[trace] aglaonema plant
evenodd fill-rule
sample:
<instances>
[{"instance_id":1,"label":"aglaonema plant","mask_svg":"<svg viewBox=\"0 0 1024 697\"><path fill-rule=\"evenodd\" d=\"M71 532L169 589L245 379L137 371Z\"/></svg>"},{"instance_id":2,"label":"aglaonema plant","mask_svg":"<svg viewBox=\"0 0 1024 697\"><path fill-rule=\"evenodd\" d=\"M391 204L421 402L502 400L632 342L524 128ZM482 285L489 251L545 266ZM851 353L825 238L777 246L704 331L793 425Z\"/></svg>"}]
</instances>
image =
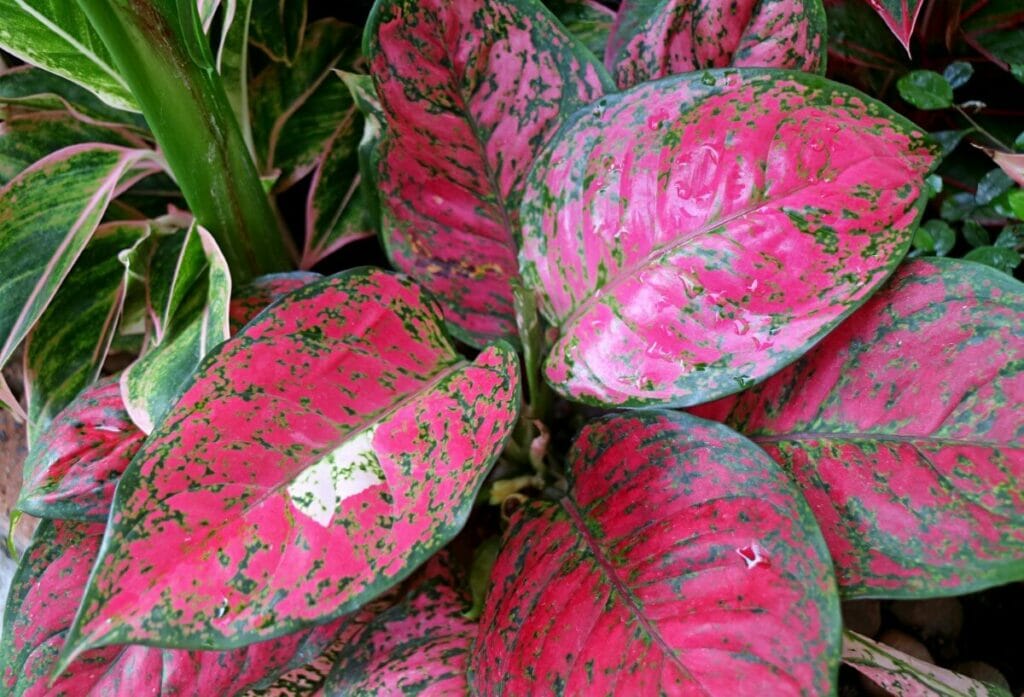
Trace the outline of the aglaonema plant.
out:
<instances>
[{"instance_id":1,"label":"aglaonema plant","mask_svg":"<svg viewBox=\"0 0 1024 697\"><path fill-rule=\"evenodd\" d=\"M20 354L23 386L1 383L3 404L24 417L30 444L17 510L43 519L21 560L4 613L0 677L9 695L587 694L834 695L843 660L889 689L1001 695L998 689L925 664L842 628L840 600L954 595L1024 579L1024 286L969 260L905 259L941 152L923 130L868 95L822 77L828 44L818 0L623 2L617 10L585 0L377 0L364 27L309 17L305 2L154 0L112 3L0 0L0 47L25 62L0 71L0 322L3 364ZM395 270L335 261L375 235ZM287 235L288 201L303 200L296 239Z\"/></svg>"}]
</instances>

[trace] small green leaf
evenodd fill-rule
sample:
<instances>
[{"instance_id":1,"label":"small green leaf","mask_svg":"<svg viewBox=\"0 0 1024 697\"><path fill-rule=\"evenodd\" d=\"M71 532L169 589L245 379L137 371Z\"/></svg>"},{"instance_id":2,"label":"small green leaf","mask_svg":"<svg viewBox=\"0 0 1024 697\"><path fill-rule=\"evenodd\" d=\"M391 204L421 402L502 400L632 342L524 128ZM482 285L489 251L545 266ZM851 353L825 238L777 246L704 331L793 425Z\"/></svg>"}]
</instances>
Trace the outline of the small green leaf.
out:
<instances>
[{"instance_id":1,"label":"small green leaf","mask_svg":"<svg viewBox=\"0 0 1024 697\"><path fill-rule=\"evenodd\" d=\"M1008 194L1008 201L1014 215L1020 220L1024 220L1024 189L1019 189Z\"/></svg>"},{"instance_id":2,"label":"small green leaf","mask_svg":"<svg viewBox=\"0 0 1024 697\"><path fill-rule=\"evenodd\" d=\"M966 84L973 75L974 69L970 63L962 61L955 61L947 66L943 73L943 77L948 83L952 89L956 89Z\"/></svg>"},{"instance_id":3,"label":"small green leaf","mask_svg":"<svg viewBox=\"0 0 1024 697\"><path fill-rule=\"evenodd\" d=\"M469 577L469 587L472 600L472 607L462 615L469 620L478 620L483 610L490 585L490 577L501 546L501 537L495 536L486 540L475 550Z\"/></svg>"},{"instance_id":4,"label":"small green leaf","mask_svg":"<svg viewBox=\"0 0 1024 697\"><path fill-rule=\"evenodd\" d=\"M977 207L974 194L967 192L958 192L944 199L940 208L940 214L942 219L952 222L958 222L963 220L969 216Z\"/></svg>"},{"instance_id":5,"label":"small green leaf","mask_svg":"<svg viewBox=\"0 0 1024 697\"><path fill-rule=\"evenodd\" d=\"M941 220L931 219L924 224L914 233L913 246L918 252L926 254L934 254L938 256L944 256L950 252L955 244L956 236L955 230L948 224Z\"/></svg>"},{"instance_id":6,"label":"small green leaf","mask_svg":"<svg viewBox=\"0 0 1024 697\"><path fill-rule=\"evenodd\" d=\"M915 107L926 110L947 108L953 105L953 90L949 83L941 74L928 70L915 70L906 74L898 80L897 87L902 98Z\"/></svg>"},{"instance_id":7,"label":"small green leaf","mask_svg":"<svg viewBox=\"0 0 1024 697\"><path fill-rule=\"evenodd\" d=\"M570 32L599 59L603 59L616 16L616 13L596 0L545 0L544 4Z\"/></svg>"},{"instance_id":8,"label":"small green leaf","mask_svg":"<svg viewBox=\"0 0 1024 697\"><path fill-rule=\"evenodd\" d=\"M1005 248L1016 248L1024 244L1024 224L1012 224L1006 226L1001 230L994 243L994 246Z\"/></svg>"},{"instance_id":9,"label":"small green leaf","mask_svg":"<svg viewBox=\"0 0 1024 697\"><path fill-rule=\"evenodd\" d=\"M929 200L943 191L943 180L941 175L935 174L925 177L926 191Z\"/></svg>"},{"instance_id":10,"label":"small green leaf","mask_svg":"<svg viewBox=\"0 0 1024 697\"><path fill-rule=\"evenodd\" d=\"M931 134L932 138L938 143L941 149L943 157L948 157L962 140L964 136L973 131L973 129L964 129L962 130L952 130L936 132Z\"/></svg>"},{"instance_id":11,"label":"small green leaf","mask_svg":"<svg viewBox=\"0 0 1024 697\"><path fill-rule=\"evenodd\" d=\"M990 245L991 241L988 230L975 220L971 219L964 221L963 227L963 235L966 242L972 247L980 247Z\"/></svg>"},{"instance_id":12,"label":"small green leaf","mask_svg":"<svg viewBox=\"0 0 1024 697\"><path fill-rule=\"evenodd\" d=\"M1010 66L1010 70L1013 75L1019 82L1024 83L1024 64L1013 64Z\"/></svg>"},{"instance_id":13,"label":"small green leaf","mask_svg":"<svg viewBox=\"0 0 1024 697\"><path fill-rule=\"evenodd\" d=\"M1003 247L989 246L980 246L965 255L965 259L987 265L1004 272L1010 274L1019 266L1022 260L1021 255L1016 250Z\"/></svg>"},{"instance_id":14,"label":"small green leaf","mask_svg":"<svg viewBox=\"0 0 1024 697\"><path fill-rule=\"evenodd\" d=\"M976 195L976 201L981 205L985 205L994 201L995 199L1015 186L1014 182L1006 173L1002 168L995 168L986 173L981 179L978 184Z\"/></svg>"},{"instance_id":15,"label":"small green leaf","mask_svg":"<svg viewBox=\"0 0 1024 697\"><path fill-rule=\"evenodd\" d=\"M290 64L302 46L307 17L307 3L303 0L254 0L252 10L250 29L250 41L275 61Z\"/></svg>"}]
</instances>

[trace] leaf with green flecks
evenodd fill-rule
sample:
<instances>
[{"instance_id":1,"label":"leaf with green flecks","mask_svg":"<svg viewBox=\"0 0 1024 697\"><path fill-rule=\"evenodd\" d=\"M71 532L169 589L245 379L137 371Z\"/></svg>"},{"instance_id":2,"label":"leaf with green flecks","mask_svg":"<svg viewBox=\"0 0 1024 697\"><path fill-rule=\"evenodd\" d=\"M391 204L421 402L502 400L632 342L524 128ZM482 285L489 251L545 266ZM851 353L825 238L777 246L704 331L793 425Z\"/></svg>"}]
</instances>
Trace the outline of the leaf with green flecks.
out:
<instances>
[{"instance_id":1,"label":"leaf with green flecks","mask_svg":"<svg viewBox=\"0 0 1024 697\"><path fill-rule=\"evenodd\" d=\"M937 256L944 256L952 250L956 241L956 231L947 223L936 218L928 221L916 230L913 239L913 247L916 252L927 254L933 254Z\"/></svg>"},{"instance_id":2,"label":"leaf with green flecks","mask_svg":"<svg viewBox=\"0 0 1024 697\"><path fill-rule=\"evenodd\" d=\"M310 284L281 299L216 349L204 362L187 391L149 438L119 482L106 539L62 661L65 665L84 650L122 642L209 648L235 647L278 636L325 621L359 607L402 580L461 530L486 474L506 443L519 412L519 367L515 352L504 343L484 349L472 363L459 355L445 334L437 306L408 278L373 269L356 269Z\"/></svg>"},{"instance_id":3,"label":"leaf with green flecks","mask_svg":"<svg viewBox=\"0 0 1024 697\"><path fill-rule=\"evenodd\" d=\"M286 295L321 278L320 274L303 271L273 274L256 278L240 288L234 291L229 310L230 333L234 335L268 306Z\"/></svg>"},{"instance_id":4,"label":"leaf with green flecks","mask_svg":"<svg viewBox=\"0 0 1024 697\"><path fill-rule=\"evenodd\" d=\"M147 128L140 114L115 108L105 103L88 90L62 77L33 66L23 65L0 72L0 104L14 105L24 110L45 111L67 111L81 120L88 122L96 122L96 125L113 124L144 132Z\"/></svg>"},{"instance_id":5,"label":"leaf with green flecks","mask_svg":"<svg viewBox=\"0 0 1024 697\"><path fill-rule=\"evenodd\" d=\"M381 206L377 180L377 173L379 165L380 144L386 119L370 76L338 71L339 76L348 88L363 117L363 133L358 146L358 154L362 202L373 231L379 233L381 225Z\"/></svg>"},{"instance_id":6,"label":"leaf with green flecks","mask_svg":"<svg viewBox=\"0 0 1024 697\"><path fill-rule=\"evenodd\" d=\"M902 98L907 102L920 109L929 110L941 109L951 107L953 103L953 89L942 75L930 70L914 70L902 76L897 82L897 88Z\"/></svg>"},{"instance_id":7,"label":"leaf with green flecks","mask_svg":"<svg viewBox=\"0 0 1024 697\"><path fill-rule=\"evenodd\" d=\"M95 144L88 144L62 149L35 163L0 189L0 257L5 260L5 272L0 281L0 366L4 365L43 313L89 240L114 194L143 173L137 166L152 156L152 152ZM0 402L19 413L21 409L0 376Z\"/></svg>"},{"instance_id":8,"label":"leaf with green flecks","mask_svg":"<svg viewBox=\"0 0 1024 697\"><path fill-rule=\"evenodd\" d=\"M393 265L417 279L442 302L451 331L475 347L498 337L516 336L511 283L518 276L515 254L519 235L518 210L527 173L541 148L570 112L600 96L613 85L599 62L561 26L538 0L382 0L376 3L365 30L366 55L386 120L377 177L383 207L382 240Z\"/></svg>"},{"instance_id":9,"label":"leaf with green flecks","mask_svg":"<svg viewBox=\"0 0 1024 697\"><path fill-rule=\"evenodd\" d=\"M967 83L974 74L974 69L971 63L960 61L955 61L946 66L942 74L945 79L952 89L956 89Z\"/></svg>"},{"instance_id":10,"label":"leaf with green flecks","mask_svg":"<svg viewBox=\"0 0 1024 697\"><path fill-rule=\"evenodd\" d=\"M845 631L843 637L842 659L844 663L861 673L888 693L907 696L918 695L922 697L1011 697L1009 692L997 686L981 682L930 663L851 631Z\"/></svg>"},{"instance_id":11,"label":"leaf with green flecks","mask_svg":"<svg viewBox=\"0 0 1024 697\"><path fill-rule=\"evenodd\" d=\"M77 2L65 0L0 0L0 48L31 64L62 76L84 87L112 106L132 111L139 111L130 89L114 67L110 56Z\"/></svg>"},{"instance_id":12,"label":"leaf with green flecks","mask_svg":"<svg viewBox=\"0 0 1024 697\"><path fill-rule=\"evenodd\" d=\"M924 597L965 593L1024 578L1024 445L1024 284L981 265L951 259L927 259L904 264L886 286L804 358L752 390L693 410L698 414L721 421L745 433L784 466L803 490L828 542L842 594L848 597Z\"/></svg>"},{"instance_id":13,"label":"leaf with green flecks","mask_svg":"<svg viewBox=\"0 0 1024 697\"><path fill-rule=\"evenodd\" d=\"M523 243L520 259L524 282L539 293L541 312L560 331L543 367L548 382L566 398L601 405L693 405L735 392L773 374L811 348L878 288L907 251L923 204L922 187L934 155L924 133L905 119L847 87L810 74L738 69L670 77L606 98L578 112L540 155L530 176L521 212Z\"/></svg>"},{"instance_id":14,"label":"leaf with green flecks","mask_svg":"<svg viewBox=\"0 0 1024 697\"><path fill-rule=\"evenodd\" d=\"M97 379L111 343L120 315L127 285L127 264L119 256L122 251L128 251L148 237L150 230L147 222L110 223L99 226L55 296L28 336L25 345L25 392L27 401L29 442L33 443L39 433L46 430L52 418L66 406L79 392Z\"/></svg>"},{"instance_id":15,"label":"leaf with green flecks","mask_svg":"<svg viewBox=\"0 0 1024 697\"><path fill-rule=\"evenodd\" d=\"M416 580L416 585L407 598L381 614L366 626L362 633L341 652L324 687L325 694L370 697L377 695L469 695L466 671L470 650L477 633L477 623L462 616L467 600L463 594L449 555L443 552L430 560Z\"/></svg>"},{"instance_id":16,"label":"leaf with green flecks","mask_svg":"<svg viewBox=\"0 0 1024 697\"><path fill-rule=\"evenodd\" d=\"M121 385L127 411L136 425L149 434L172 406L203 359L211 349L230 336L228 316L231 288L230 269L211 235L194 222L187 230L159 237L150 263L149 286L151 309L155 330L152 346L122 373Z\"/></svg>"},{"instance_id":17,"label":"leaf with green flecks","mask_svg":"<svg viewBox=\"0 0 1024 697\"><path fill-rule=\"evenodd\" d=\"M118 479L142 444L146 435L135 427L124 408L117 379L112 377L102 379L84 390L61 412L33 445L24 463L24 483L15 508L37 517L102 522L107 519Z\"/></svg>"},{"instance_id":18,"label":"leaf with green flecks","mask_svg":"<svg viewBox=\"0 0 1024 697\"><path fill-rule=\"evenodd\" d=\"M827 19L820 0L623 0L616 17L604 61L620 89L671 75L723 67L778 68L823 73L825 68Z\"/></svg>"},{"instance_id":19,"label":"leaf with green flecks","mask_svg":"<svg viewBox=\"0 0 1024 697\"><path fill-rule=\"evenodd\" d=\"M199 19L205 33L209 34L214 27L218 9L222 8L218 23L220 33L215 42L215 64L227 97L242 129L243 137L251 150L253 150L248 95L248 52L253 0L226 0L223 4L218 0L198 0Z\"/></svg>"},{"instance_id":20,"label":"leaf with green flecks","mask_svg":"<svg viewBox=\"0 0 1024 697\"><path fill-rule=\"evenodd\" d=\"M309 25L301 50L290 64L271 63L252 80L250 87L250 104L254 142L258 159L265 174L279 168L281 174L275 185L277 190L286 189L305 176L316 166L325 146L340 128L344 131L340 137L357 140L359 136L357 113L350 93L331 73L336 68L350 69L359 60L359 31L357 27L328 18Z\"/></svg>"},{"instance_id":21,"label":"leaf with green flecks","mask_svg":"<svg viewBox=\"0 0 1024 697\"><path fill-rule=\"evenodd\" d=\"M724 426L675 412L644 411L606 417L583 428L566 461L568 492L556 502L532 501L513 515L497 560L469 670L474 695L564 694L569 695L695 695L733 697L788 694L833 695L841 645L839 604L828 551L801 492L760 448Z\"/></svg>"},{"instance_id":22,"label":"leaf with green flecks","mask_svg":"<svg viewBox=\"0 0 1024 697\"><path fill-rule=\"evenodd\" d=\"M253 0L250 29L250 42L260 48L274 61L290 64L302 47L307 18L307 2L303 0Z\"/></svg>"},{"instance_id":23,"label":"leaf with green flecks","mask_svg":"<svg viewBox=\"0 0 1024 697\"><path fill-rule=\"evenodd\" d=\"M616 15L615 11L595 0L543 0L546 6L565 27L572 34L599 59L603 59L605 49L608 43Z\"/></svg>"},{"instance_id":24,"label":"leaf with green flecks","mask_svg":"<svg viewBox=\"0 0 1024 697\"><path fill-rule=\"evenodd\" d=\"M964 258L999 270L1012 275L1013 271L1021 264L1022 259L1021 255L1017 250L998 246L979 246L966 254Z\"/></svg>"},{"instance_id":25,"label":"leaf with green flecks","mask_svg":"<svg viewBox=\"0 0 1024 697\"><path fill-rule=\"evenodd\" d=\"M865 0L877 13L882 19L910 56L910 40L919 14L924 4L924 0Z\"/></svg>"},{"instance_id":26,"label":"leaf with green flecks","mask_svg":"<svg viewBox=\"0 0 1024 697\"><path fill-rule=\"evenodd\" d=\"M1011 224L1003 227L993 244L997 247L1001 247L1015 249L1024 245L1024 224Z\"/></svg>"}]
</instances>

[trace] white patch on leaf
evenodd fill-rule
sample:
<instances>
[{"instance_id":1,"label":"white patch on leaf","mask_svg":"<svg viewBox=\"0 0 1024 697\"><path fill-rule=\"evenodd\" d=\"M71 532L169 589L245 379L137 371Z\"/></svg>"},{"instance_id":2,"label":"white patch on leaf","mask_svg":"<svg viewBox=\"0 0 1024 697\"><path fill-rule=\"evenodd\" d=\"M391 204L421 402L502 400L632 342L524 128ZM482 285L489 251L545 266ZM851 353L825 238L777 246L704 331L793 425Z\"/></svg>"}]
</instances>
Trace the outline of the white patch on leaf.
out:
<instances>
[{"instance_id":1,"label":"white patch on leaf","mask_svg":"<svg viewBox=\"0 0 1024 697\"><path fill-rule=\"evenodd\" d=\"M294 507L324 527L329 525L342 502L385 480L384 474L372 445L375 428L371 428L346 441L338 448L324 456L320 461L304 470L287 488Z\"/></svg>"}]
</instances>

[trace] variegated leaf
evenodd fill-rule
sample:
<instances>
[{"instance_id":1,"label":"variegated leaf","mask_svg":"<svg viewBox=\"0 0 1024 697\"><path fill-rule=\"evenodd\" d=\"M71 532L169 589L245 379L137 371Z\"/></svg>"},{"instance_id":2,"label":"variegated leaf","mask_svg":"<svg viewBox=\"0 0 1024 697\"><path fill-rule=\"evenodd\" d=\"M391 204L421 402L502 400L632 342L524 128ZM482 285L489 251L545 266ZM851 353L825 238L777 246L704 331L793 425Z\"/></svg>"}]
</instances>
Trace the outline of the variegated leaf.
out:
<instances>
[{"instance_id":1,"label":"variegated leaf","mask_svg":"<svg viewBox=\"0 0 1024 697\"><path fill-rule=\"evenodd\" d=\"M235 647L294 631L356 609L403 579L461 528L487 471L503 447L519 412L518 360L508 345L491 346L470 363L458 355L446 337L435 305L411 280L374 269L358 269L313 283L280 300L207 358L185 395L153 433L119 483L107 535L64 658L65 664L86 649L125 641L208 648Z\"/></svg>"},{"instance_id":2,"label":"variegated leaf","mask_svg":"<svg viewBox=\"0 0 1024 697\"><path fill-rule=\"evenodd\" d=\"M616 16L615 11L595 0L544 0L544 3L560 22L598 59L603 59Z\"/></svg>"},{"instance_id":3,"label":"variegated leaf","mask_svg":"<svg viewBox=\"0 0 1024 697\"><path fill-rule=\"evenodd\" d=\"M128 252L148 237L150 230L147 222L111 223L100 225L50 304L28 336L25 345L25 392L27 404L29 442L33 443L39 433L45 431L53 417L71 402L78 393L97 379L113 338L121 313L128 281L126 260L119 257L121 251Z\"/></svg>"},{"instance_id":4,"label":"variegated leaf","mask_svg":"<svg viewBox=\"0 0 1024 697\"><path fill-rule=\"evenodd\" d=\"M141 446L146 434L135 427L124 408L119 385L115 376L103 379L86 389L63 410L32 447L24 463L24 483L15 508L37 517L102 522L107 518L118 479Z\"/></svg>"},{"instance_id":5,"label":"variegated leaf","mask_svg":"<svg viewBox=\"0 0 1024 697\"><path fill-rule=\"evenodd\" d=\"M366 215L374 233L380 232L381 224L381 206L377 172L379 167L380 143L383 137L384 126L386 119L375 90L372 78L368 75L361 75L339 71L338 74L350 91L356 105L363 117L363 133L358 148L359 172L362 204L366 209Z\"/></svg>"},{"instance_id":6,"label":"variegated leaf","mask_svg":"<svg viewBox=\"0 0 1024 697\"><path fill-rule=\"evenodd\" d=\"M934 160L923 132L882 105L850 89L809 74L754 70L726 70L666 78L605 99L580 111L541 155L532 173L522 209L524 243L520 262L525 282L539 292L542 312L560 332L545 364L545 376L558 392L574 400L607 405L691 405L714 399L757 383L799 357L863 302L883 282L907 250L921 206L922 178Z\"/></svg>"},{"instance_id":7,"label":"variegated leaf","mask_svg":"<svg viewBox=\"0 0 1024 697\"><path fill-rule=\"evenodd\" d=\"M229 316L230 334L234 335L269 305L290 293L320 279L322 275L311 272L298 271L294 272L268 275L257 278L235 291L229 307Z\"/></svg>"},{"instance_id":8,"label":"variegated leaf","mask_svg":"<svg viewBox=\"0 0 1024 697\"><path fill-rule=\"evenodd\" d=\"M273 61L291 64L303 43L303 37L306 27L308 9L306 0L252 0L252 9L250 33L250 42L262 49Z\"/></svg>"},{"instance_id":9,"label":"variegated leaf","mask_svg":"<svg viewBox=\"0 0 1024 697\"><path fill-rule=\"evenodd\" d=\"M115 108L102 101L86 89L57 75L29 65L23 65L0 72L0 104L14 105L23 110L54 111L66 111L82 121L99 126L119 126L142 132L146 131L145 121L140 114Z\"/></svg>"},{"instance_id":10,"label":"variegated leaf","mask_svg":"<svg viewBox=\"0 0 1024 697\"><path fill-rule=\"evenodd\" d=\"M926 0L863 0L876 11L904 48L910 55L910 40L919 14Z\"/></svg>"},{"instance_id":11,"label":"variegated leaf","mask_svg":"<svg viewBox=\"0 0 1024 697\"><path fill-rule=\"evenodd\" d=\"M914 597L963 593L1024 578L1024 396L1024 286L999 272L970 262L937 258L905 264L889 284L804 358L751 391L694 410L705 417L719 419L748 435L785 466L803 490L828 541L841 590L846 597Z\"/></svg>"},{"instance_id":12,"label":"variegated leaf","mask_svg":"<svg viewBox=\"0 0 1024 697\"><path fill-rule=\"evenodd\" d=\"M827 550L808 507L783 471L755 445L721 425L672 412L649 411L606 417L584 428L567 460L568 493L556 503L533 501L514 514L492 574L492 584L470 662L474 695L693 695L739 697L747 695L832 695L841 646L839 604Z\"/></svg>"},{"instance_id":13,"label":"variegated leaf","mask_svg":"<svg viewBox=\"0 0 1024 697\"><path fill-rule=\"evenodd\" d=\"M606 64L621 89L671 75L713 68L735 67L758 68L780 68L823 73L826 61L827 19L820 0L622 0L605 56Z\"/></svg>"},{"instance_id":14,"label":"variegated leaf","mask_svg":"<svg viewBox=\"0 0 1024 697\"><path fill-rule=\"evenodd\" d=\"M536 0L382 0L375 5L366 29L367 55L386 120L378 174L383 207L382 236L393 265L422 282L443 304L449 325L458 338L478 346L494 338L515 336L511 282L517 275L515 256L519 234L518 211L526 175L540 149L569 113L610 89L610 81L599 64Z\"/></svg>"}]
</instances>

